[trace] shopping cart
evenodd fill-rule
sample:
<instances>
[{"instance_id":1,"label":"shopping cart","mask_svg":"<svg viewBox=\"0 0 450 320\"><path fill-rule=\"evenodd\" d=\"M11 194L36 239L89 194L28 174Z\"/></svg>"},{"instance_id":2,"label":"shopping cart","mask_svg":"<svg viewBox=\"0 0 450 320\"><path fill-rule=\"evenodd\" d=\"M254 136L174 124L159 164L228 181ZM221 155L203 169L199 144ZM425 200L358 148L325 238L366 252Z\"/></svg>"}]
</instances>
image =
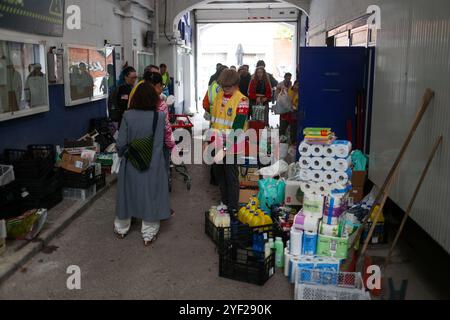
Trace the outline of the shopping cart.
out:
<instances>
[{"instance_id":1,"label":"shopping cart","mask_svg":"<svg viewBox=\"0 0 450 320\"><path fill-rule=\"evenodd\" d=\"M184 115L174 114L170 114L170 121L173 132L178 129L183 129L188 130L192 134L193 125L188 115ZM172 190L172 186L173 168L179 174L183 177L184 182L186 185L188 191L190 191L192 186L192 180L187 168L185 164L178 165L174 165L171 160L170 168L170 172L169 185L170 193ZM185 152L189 152L189 150L181 150L181 157ZM179 144L183 141L176 141L177 144Z\"/></svg>"}]
</instances>

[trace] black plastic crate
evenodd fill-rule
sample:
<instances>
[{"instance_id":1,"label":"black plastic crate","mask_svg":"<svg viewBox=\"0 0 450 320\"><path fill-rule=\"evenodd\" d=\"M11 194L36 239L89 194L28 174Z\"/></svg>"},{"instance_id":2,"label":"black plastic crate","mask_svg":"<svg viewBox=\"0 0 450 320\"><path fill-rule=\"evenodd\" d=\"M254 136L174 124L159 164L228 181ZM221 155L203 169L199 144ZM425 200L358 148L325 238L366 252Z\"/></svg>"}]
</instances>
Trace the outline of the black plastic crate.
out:
<instances>
[{"instance_id":1,"label":"black plastic crate","mask_svg":"<svg viewBox=\"0 0 450 320\"><path fill-rule=\"evenodd\" d=\"M92 165L82 173L76 173L64 170L63 171L63 185L65 188L88 189L93 185L96 184L95 169Z\"/></svg>"},{"instance_id":2,"label":"black plastic crate","mask_svg":"<svg viewBox=\"0 0 450 320\"><path fill-rule=\"evenodd\" d=\"M0 207L9 203L20 199L20 186L17 181L14 181L4 186L0 186Z\"/></svg>"},{"instance_id":3,"label":"black plastic crate","mask_svg":"<svg viewBox=\"0 0 450 320\"><path fill-rule=\"evenodd\" d=\"M225 228L217 228L209 218L209 212L205 212L205 233L216 245L219 251L224 250L229 243L236 243L244 247L251 247L253 244L253 235L256 234L266 233L268 238L274 238L280 236L281 230L278 223L274 223L270 225L255 227L251 227L242 223L235 219L232 218L231 227Z\"/></svg>"},{"instance_id":4,"label":"black plastic crate","mask_svg":"<svg viewBox=\"0 0 450 320\"><path fill-rule=\"evenodd\" d=\"M106 175L107 174L103 173L102 174L95 177L96 190L98 191L106 187Z\"/></svg>"},{"instance_id":5,"label":"black plastic crate","mask_svg":"<svg viewBox=\"0 0 450 320\"><path fill-rule=\"evenodd\" d=\"M23 213L21 210L21 190L19 184L15 181L7 185L0 187L0 220L13 218L19 216Z\"/></svg>"},{"instance_id":6,"label":"black plastic crate","mask_svg":"<svg viewBox=\"0 0 450 320\"><path fill-rule=\"evenodd\" d=\"M29 194L28 199L38 200L43 199L55 192L56 190L61 189L63 185L62 182L61 169L54 168L47 176L40 179L23 179L17 180L22 189L26 189Z\"/></svg>"},{"instance_id":7,"label":"black plastic crate","mask_svg":"<svg viewBox=\"0 0 450 320\"><path fill-rule=\"evenodd\" d=\"M242 247L236 244L228 244L219 255L219 276L221 277L262 286L275 274L275 255L273 251L269 257L265 258L264 252L256 252Z\"/></svg>"},{"instance_id":8,"label":"black plastic crate","mask_svg":"<svg viewBox=\"0 0 450 320\"><path fill-rule=\"evenodd\" d=\"M55 164L55 151L53 145L30 145L27 150L11 149L6 149L4 152L4 157L7 163L13 166L16 179L38 179L47 176L53 168Z\"/></svg>"},{"instance_id":9,"label":"black plastic crate","mask_svg":"<svg viewBox=\"0 0 450 320\"><path fill-rule=\"evenodd\" d=\"M54 192L46 197L42 199L35 199L27 197L22 202L22 210L27 211L27 210L36 209L44 209L50 210L63 201L63 198L62 189L59 189Z\"/></svg>"}]
</instances>

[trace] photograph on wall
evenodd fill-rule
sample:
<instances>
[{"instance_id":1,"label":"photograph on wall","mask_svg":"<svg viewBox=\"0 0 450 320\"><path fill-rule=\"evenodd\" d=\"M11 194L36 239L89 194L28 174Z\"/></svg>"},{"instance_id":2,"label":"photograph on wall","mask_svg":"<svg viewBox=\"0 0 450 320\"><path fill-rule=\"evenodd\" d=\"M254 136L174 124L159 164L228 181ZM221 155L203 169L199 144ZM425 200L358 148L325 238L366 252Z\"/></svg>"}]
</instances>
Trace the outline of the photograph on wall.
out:
<instances>
[{"instance_id":1,"label":"photograph on wall","mask_svg":"<svg viewBox=\"0 0 450 320\"><path fill-rule=\"evenodd\" d=\"M49 110L48 93L48 81L46 71L45 51L43 45L37 44L14 42L0 40L0 121L27 115L38 112L44 112Z\"/></svg>"},{"instance_id":2,"label":"photograph on wall","mask_svg":"<svg viewBox=\"0 0 450 320\"><path fill-rule=\"evenodd\" d=\"M68 95L66 93L66 105L75 105L106 98L108 94L108 81L109 75L108 73L109 65L113 65L113 57L112 50L106 49L69 47L67 51L68 53L68 82L66 82Z\"/></svg>"}]
</instances>

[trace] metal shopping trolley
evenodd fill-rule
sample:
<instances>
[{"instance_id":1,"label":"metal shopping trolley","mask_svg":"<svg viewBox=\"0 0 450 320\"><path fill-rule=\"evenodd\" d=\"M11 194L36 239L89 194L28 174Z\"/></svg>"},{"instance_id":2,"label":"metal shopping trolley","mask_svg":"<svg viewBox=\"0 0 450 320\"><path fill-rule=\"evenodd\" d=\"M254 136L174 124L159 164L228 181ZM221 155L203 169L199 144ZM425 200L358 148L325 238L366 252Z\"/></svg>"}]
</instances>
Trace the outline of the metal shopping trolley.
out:
<instances>
[{"instance_id":1,"label":"metal shopping trolley","mask_svg":"<svg viewBox=\"0 0 450 320\"><path fill-rule=\"evenodd\" d=\"M192 134L193 125L188 115L184 115L174 114L170 114L170 121L173 132L178 129L186 129ZM174 165L170 160L170 174L169 187L172 192L172 186L173 168L179 174L183 177L184 182L186 185L188 191L190 191L192 186L192 180L187 168L186 164ZM187 150L181 150L181 156L185 152L190 152ZM177 141L177 144L179 144L183 141Z\"/></svg>"}]
</instances>

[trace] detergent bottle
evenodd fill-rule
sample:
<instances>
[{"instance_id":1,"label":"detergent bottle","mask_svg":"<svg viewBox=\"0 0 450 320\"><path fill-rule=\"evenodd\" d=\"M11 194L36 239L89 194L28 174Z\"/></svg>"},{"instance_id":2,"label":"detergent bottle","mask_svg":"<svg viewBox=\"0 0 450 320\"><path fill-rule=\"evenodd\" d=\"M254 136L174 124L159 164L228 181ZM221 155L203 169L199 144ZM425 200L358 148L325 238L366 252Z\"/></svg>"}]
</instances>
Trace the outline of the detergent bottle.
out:
<instances>
[{"instance_id":1,"label":"detergent bottle","mask_svg":"<svg viewBox=\"0 0 450 320\"><path fill-rule=\"evenodd\" d=\"M246 206L241 208L238 214L238 220L241 222L243 222L246 215L250 210L250 205L248 205Z\"/></svg>"},{"instance_id":2,"label":"detergent bottle","mask_svg":"<svg viewBox=\"0 0 450 320\"><path fill-rule=\"evenodd\" d=\"M262 225L263 219L258 213L259 212L254 212L254 213L253 217L249 220L248 225L251 227L258 227Z\"/></svg>"},{"instance_id":3,"label":"detergent bottle","mask_svg":"<svg viewBox=\"0 0 450 320\"><path fill-rule=\"evenodd\" d=\"M255 211L251 210L249 210L244 214L242 223L247 224L249 224L249 222L253 217L255 213Z\"/></svg>"},{"instance_id":4,"label":"detergent bottle","mask_svg":"<svg viewBox=\"0 0 450 320\"><path fill-rule=\"evenodd\" d=\"M259 206L259 202L258 198L254 197L252 197L251 199L250 197L250 201L249 203L251 210L255 211L258 210Z\"/></svg>"}]
</instances>

